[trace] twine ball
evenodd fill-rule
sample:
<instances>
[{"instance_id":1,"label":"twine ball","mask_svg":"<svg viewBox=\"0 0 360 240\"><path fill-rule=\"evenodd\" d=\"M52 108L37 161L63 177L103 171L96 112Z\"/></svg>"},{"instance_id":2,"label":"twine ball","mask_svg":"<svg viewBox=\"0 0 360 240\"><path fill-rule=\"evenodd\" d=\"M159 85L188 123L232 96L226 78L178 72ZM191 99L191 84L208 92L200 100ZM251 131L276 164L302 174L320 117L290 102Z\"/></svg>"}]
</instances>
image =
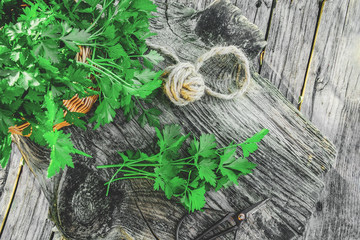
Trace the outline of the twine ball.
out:
<instances>
[{"instance_id":1,"label":"twine ball","mask_svg":"<svg viewBox=\"0 0 360 240\"><path fill-rule=\"evenodd\" d=\"M190 63L183 63L181 62L173 66L167 67L164 72L169 74L165 80L164 89L165 93L171 101L175 104L179 106L183 106L195 101L199 100L205 93L205 83L203 78L201 74L199 74L194 65Z\"/></svg>"}]
</instances>

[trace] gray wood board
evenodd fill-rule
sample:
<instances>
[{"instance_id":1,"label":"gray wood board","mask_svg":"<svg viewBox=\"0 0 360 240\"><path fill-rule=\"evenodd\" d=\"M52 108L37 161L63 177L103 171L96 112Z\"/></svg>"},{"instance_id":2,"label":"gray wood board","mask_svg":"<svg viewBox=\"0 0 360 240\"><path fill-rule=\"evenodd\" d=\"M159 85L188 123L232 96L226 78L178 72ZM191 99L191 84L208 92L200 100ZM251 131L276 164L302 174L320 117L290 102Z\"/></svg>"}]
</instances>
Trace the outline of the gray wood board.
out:
<instances>
[{"instance_id":1,"label":"gray wood board","mask_svg":"<svg viewBox=\"0 0 360 240\"><path fill-rule=\"evenodd\" d=\"M360 13L360 2L355 0L345 1L328 1L325 6L323 18L319 29L318 42L315 49L313 61L310 70L309 81L302 110L316 126L334 142L338 150L338 155L335 167L327 176L325 187L318 204L318 208L310 222L306 233L307 239L342 239L351 240L360 239L360 134L360 27L359 23Z\"/></svg>"},{"instance_id":2,"label":"gray wood board","mask_svg":"<svg viewBox=\"0 0 360 240\"><path fill-rule=\"evenodd\" d=\"M264 34L267 32L268 24L270 22L270 18L272 13L273 1L271 0L261 0L257 1L251 0L230 0L230 2L239 8L239 12L248 19L256 25ZM211 4L213 0L166 0L169 2L175 2L183 4L186 6L196 9L198 11L202 11ZM252 60L254 69L259 69L260 65L259 56L258 56ZM264 40L266 40L265 35L264 36Z\"/></svg>"},{"instance_id":3,"label":"gray wood board","mask_svg":"<svg viewBox=\"0 0 360 240\"><path fill-rule=\"evenodd\" d=\"M319 1L293 1L263 0L256 1L248 0L232 0L231 2L240 8L241 13L260 28L265 34L268 30L268 41L260 74L271 81L283 94L283 95L296 106L302 88L315 30L316 26L319 9ZM176 2L186 3L202 10L213 2L206 0L198 0L190 2L185 0L176 0ZM253 62L256 70L259 66L258 57Z\"/></svg>"},{"instance_id":4,"label":"gray wood board","mask_svg":"<svg viewBox=\"0 0 360 240\"><path fill-rule=\"evenodd\" d=\"M298 101L303 85L307 66L309 59L315 31L319 9L319 5L318 1L278 1L273 12L273 17L270 29L269 36L263 63L261 70L261 76L268 78L295 106Z\"/></svg>"},{"instance_id":5,"label":"gray wood board","mask_svg":"<svg viewBox=\"0 0 360 240\"><path fill-rule=\"evenodd\" d=\"M229 0L232 4L238 7L242 15L258 26L259 29L264 33L266 33L268 25L269 15L271 10L272 4L272 0L262 0L258 1L250 0ZM214 0L167 0L168 3L172 3L174 2L183 4L183 5L194 9L198 11L201 11L208 7Z\"/></svg>"},{"instance_id":6,"label":"gray wood board","mask_svg":"<svg viewBox=\"0 0 360 240\"><path fill-rule=\"evenodd\" d=\"M360 53L358 20L360 16L359 1L353 0L342 1L328 0L325 5L323 16L320 25L317 42L314 51L314 57L311 65L304 103L301 110L322 132L326 136L335 143L339 151L336 167L326 178L325 189L317 206L317 211L309 223L306 235L308 239L360 239L360 218L354 217L359 215L360 198L359 167L360 140L359 127L359 100L360 94L359 85ZM320 7L320 1L280 1L272 0L277 3L273 13L272 26L267 26L270 12L263 14L256 24L260 26L267 25L263 29L270 28L264 66L260 75L269 79L295 106L303 82L306 70L305 64L306 54L310 54L311 47L310 42L313 38ZM241 8L243 14L251 20L255 15L254 6L260 1L263 7L272 5L267 1L261 0L259 1L235 1L235 4ZM209 5L211 1L202 0L190 1L201 10ZM298 59L294 53L301 50L302 57Z\"/></svg>"},{"instance_id":7,"label":"gray wood board","mask_svg":"<svg viewBox=\"0 0 360 240\"><path fill-rule=\"evenodd\" d=\"M21 175L16 193L5 225L0 239L9 240L15 240L22 239L27 240L50 239L52 233L52 229L54 225L48 218L49 203L42 192L33 175L27 166L24 166ZM14 143L10 162L5 170L0 170L0 174L1 178L0 183L2 187L0 191L0 220L2 223L12 193L18 171L21 155L21 154Z\"/></svg>"},{"instance_id":8,"label":"gray wood board","mask_svg":"<svg viewBox=\"0 0 360 240\"><path fill-rule=\"evenodd\" d=\"M267 197L271 198L270 203L255 214L239 236L248 239L293 239L302 234L323 186L323 176L331 167L335 158L335 151L333 145L283 97L281 93L265 79L253 72L251 85L245 96L233 101L223 101L208 97L185 107L174 107L164 96L160 96L153 104L163 109L162 123L180 123L186 131L191 131L197 136L201 133L214 133L220 146L244 140L264 127L270 129L270 133L260 145L258 152L249 159L259 165L254 174L240 178L238 185L222 191L207 194L207 211L189 216L181 232L185 239L193 237L212 222L221 217L224 212L239 210ZM35 174L46 196L50 201L52 218L66 237L76 239L116 239L120 238L151 239L173 239L176 225L186 210L175 200L168 201L162 192L153 192L151 182L139 180L119 182L115 184L109 197L105 197L104 183L114 171L97 170L95 166L121 161L116 152L128 149L143 149L151 152L154 145L154 130L148 127L143 129L134 121L126 123L120 112L115 122L96 131L89 130L85 131L71 127L65 130L72 133L73 140L78 148L92 155L92 159L75 156L75 169L68 169L50 180L45 177L48 161L48 152L34 145L22 137L14 136L14 141L19 145ZM153 18L152 27L159 34L150 41L168 48L178 54L181 59L192 62L210 48L196 34L197 23L211 11L188 15L189 11L176 4L166 5L158 1L160 18ZM219 1L210 7L220 9L216 15L223 13L232 14L232 17L224 16L224 24L236 27L229 33L223 33L222 44L234 44L242 48L251 57L262 50L263 37L255 32L256 28L240 15L240 11L224 1ZM228 88L236 75L234 58L230 57L213 58L201 70L208 84L220 91ZM249 37L253 38L250 49L243 46ZM159 69L173 63L166 61ZM240 30L231 21L239 22ZM252 34L242 35L241 30ZM204 41L213 40L201 36ZM231 34L239 41L230 38Z\"/></svg>"}]
</instances>

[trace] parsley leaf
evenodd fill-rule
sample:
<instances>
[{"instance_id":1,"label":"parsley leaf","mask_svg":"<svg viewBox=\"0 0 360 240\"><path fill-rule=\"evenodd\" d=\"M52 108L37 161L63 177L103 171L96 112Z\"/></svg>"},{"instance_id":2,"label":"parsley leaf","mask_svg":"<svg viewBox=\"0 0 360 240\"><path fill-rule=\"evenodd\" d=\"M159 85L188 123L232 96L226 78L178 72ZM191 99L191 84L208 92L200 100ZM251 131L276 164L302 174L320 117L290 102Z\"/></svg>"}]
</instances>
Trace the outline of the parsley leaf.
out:
<instances>
[{"instance_id":1,"label":"parsley leaf","mask_svg":"<svg viewBox=\"0 0 360 240\"><path fill-rule=\"evenodd\" d=\"M216 186L216 175L214 172L218 165L217 163L209 159L205 159L205 160L200 161L199 165L198 163L199 169L199 173L200 179L204 179L207 182L211 184L209 185Z\"/></svg>"},{"instance_id":2,"label":"parsley leaf","mask_svg":"<svg viewBox=\"0 0 360 240\"><path fill-rule=\"evenodd\" d=\"M205 193L206 191L205 186L202 186L202 187L192 190L188 189L186 193L181 199L181 203L191 212L196 211L194 210L199 210L203 208L206 202L205 197Z\"/></svg>"},{"instance_id":3,"label":"parsley leaf","mask_svg":"<svg viewBox=\"0 0 360 240\"><path fill-rule=\"evenodd\" d=\"M53 40L49 39L41 41L38 45L37 44L34 48L34 52L35 56L42 56L46 59L51 60L52 63L59 63L60 61L58 54L58 49L57 51L58 46L56 42Z\"/></svg>"},{"instance_id":4,"label":"parsley leaf","mask_svg":"<svg viewBox=\"0 0 360 240\"><path fill-rule=\"evenodd\" d=\"M94 130L98 128L100 125L104 125L108 123L112 122L113 118L115 117L116 113L113 107L108 99L103 99L99 106L97 108L95 112L95 114L90 120L90 122L92 122L96 121L98 123L94 126Z\"/></svg>"},{"instance_id":5,"label":"parsley leaf","mask_svg":"<svg viewBox=\"0 0 360 240\"><path fill-rule=\"evenodd\" d=\"M89 154L84 153L79 150L74 148L73 144L70 138L70 134L63 134L63 132L55 130L55 131L48 132L44 134L44 138L45 138L51 150L51 155L50 153L51 161L48 170L48 178L50 178L58 173L60 169L64 169L66 165L74 169L74 165L72 160L71 153L75 153L80 154L84 156L91 157Z\"/></svg>"},{"instance_id":6,"label":"parsley leaf","mask_svg":"<svg viewBox=\"0 0 360 240\"><path fill-rule=\"evenodd\" d=\"M232 146L231 148L226 148L223 154L224 155L220 155L220 161L219 168L223 176L227 176L234 184L238 184L237 178L238 180L238 175L231 169L227 168L227 164L228 164L234 161L236 153L236 146Z\"/></svg>"},{"instance_id":7,"label":"parsley leaf","mask_svg":"<svg viewBox=\"0 0 360 240\"><path fill-rule=\"evenodd\" d=\"M158 118L159 114L160 116L162 112L159 109L153 108L149 109L144 109L142 114L139 116L138 121L142 128L143 127L144 127L147 122L150 126L153 126L157 128L160 128L160 122Z\"/></svg>"},{"instance_id":8,"label":"parsley leaf","mask_svg":"<svg viewBox=\"0 0 360 240\"><path fill-rule=\"evenodd\" d=\"M187 139L189 135L184 136L180 134L182 128L178 125L167 125L163 128L162 133L161 133L159 129L155 128L158 138L159 139L157 143L160 148L160 151L170 150L173 152L177 152L180 148L183 142Z\"/></svg>"},{"instance_id":9,"label":"parsley leaf","mask_svg":"<svg viewBox=\"0 0 360 240\"><path fill-rule=\"evenodd\" d=\"M168 199L171 199L172 196L175 195L181 194L184 190L186 184L186 180L177 176L173 178L165 185L165 194Z\"/></svg>"},{"instance_id":10,"label":"parsley leaf","mask_svg":"<svg viewBox=\"0 0 360 240\"><path fill-rule=\"evenodd\" d=\"M4 169L7 164L11 154L11 134L6 135L8 136L0 136L1 137L0 142L0 164Z\"/></svg>"},{"instance_id":11,"label":"parsley leaf","mask_svg":"<svg viewBox=\"0 0 360 240\"><path fill-rule=\"evenodd\" d=\"M108 53L110 58L114 58L116 59L118 58L127 56L127 54L125 50L124 49L121 44L117 44L114 46L112 46L108 48Z\"/></svg>"},{"instance_id":12,"label":"parsley leaf","mask_svg":"<svg viewBox=\"0 0 360 240\"><path fill-rule=\"evenodd\" d=\"M244 157L248 157L250 153L252 153L258 149L257 143L261 141L262 139L269 131L268 129L264 129L257 133L253 136L252 137L247 139L245 142L240 145L243 151Z\"/></svg>"},{"instance_id":13,"label":"parsley leaf","mask_svg":"<svg viewBox=\"0 0 360 240\"><path fill-rule=\"evenodd\" d=\"M206 134L200 136L199 150L198 151L199 156L205 157L205 158L209 157L213 157L215 154L215 149L217 145L216 142L215 136L212 134Z\"/></svg>"},{"instance_id":14,"label":"parsley leaf","mask_svg":"<svg viewBox=\"0 0 360 240\"><path fill-rule=\"evenodd\" d=\"M141 71L139 71L135 72L134 77L143 83L146 83L152 81L153 79L157 79L161 76L162 72L162 71L155 72L150 70L147 68Z\"/></svg>"},{"instance_id":15,"label":"parsley leaf","mask_svg":"<svg viewBox=\"0 0 360 240\"><path fill-rule=\"evenodd\" d=\"M143 55L145 59L149 61L154 64L158 64L160 62L164 60L164 59L159 53L154 50L151 50L148 54L144 55Z\"/></svg>"},{"instance_id":16,"label":"parsley leaf","mask_svg":"<svg viewBox=\"0 0 360 240\"><path fill-rule=\"evenodd\" d=\"M74 124L74 125L79 127L85 130L86 130L86 122L80 119L82 117L86 114L82 113L74 112L67 111L67 115L66 113L64 120L70 124Z\"/></svg>"},{"instance_id":17,"label":"parsley leaf","mask_svg":"<svg viewBox=\"0 0 360 240\"><path fill-rule=\"evenodd\" d=\"M132 4L132 7L136 9L142 11L140 10L147 11L156 11L157 6L150 0L134 0Z\"/></svg>"},{"instance_id":18,"label":"parsley leaf","mask_svg":"<svg viewBox=\"0 0 360 240\"><path fill-rule=\"evenodd\" d=\"M72 28L65 22L64 21L61 25L63 29L63 36L60 37L61 40L71 49L75 49L75 51L78 49L75 43L87 43L89 38L90 38L91 34L86 32L85 30L80 30L76 28Z\"/></svg>"},{"instance_id":19,"label":"parsley leaf","mask_svg":"<svg viewBox=\"0 0 360 240\"><path fill-rule=\"evenodd\" d=\"M249 162L247 159L243 158L238 158L226 166L227 168L239 171L244 174L247 174L252 173L252 168L253 170L256 166L256 164Z\"/></svg>"}]
</instances>

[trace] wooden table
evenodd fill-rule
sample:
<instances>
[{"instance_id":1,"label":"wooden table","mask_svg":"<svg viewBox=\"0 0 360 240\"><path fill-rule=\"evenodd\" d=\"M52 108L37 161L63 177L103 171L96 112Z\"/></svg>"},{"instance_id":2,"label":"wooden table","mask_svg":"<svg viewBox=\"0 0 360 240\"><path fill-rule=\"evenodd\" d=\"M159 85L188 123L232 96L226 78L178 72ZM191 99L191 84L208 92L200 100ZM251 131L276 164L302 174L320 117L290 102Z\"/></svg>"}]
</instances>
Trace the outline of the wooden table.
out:
<instances>
[{"instance_id":1,"label":"wooden table","mask_svg":"<svg viewBox=\"0 0 360 240\"><path fill-rule=\"evenodd\" d=\"M316 211L306 226L305 232L301 229L296 230L295 225L285 227L280 239L290 239L297 236L303 232L303 237L309 239L357 239L359 235L359 218L353 217L359 215L359 168L357 162L359 151L359 101L360 91L358 82L360 74L359 66L360 62L359 43L359 36L360 30L356 20L360 13L360 3L349 0L338 4L329 0L325 5L324 12L319 29L317 43L313 51L314 56L309 69L309 79L301 112L314 123L337 146L338 152L337 162L334 169L326 176L325 187L316 205L311 207ZM315 29L318 22L319 6L316 2L302 1L284 1L280 2L272 1L238 1L234 2L245 16L256 24L266 33L265 38L268 43L264 57L262 66L258 66L258 60L254 58L254 66L261 76L267 78L295 105L302 89L312 47ZM51 239L54 235L52 231L52 224L47 218L48 205L29 169L25 167L20 179L20 184L15 197L3 235L4 239ZM20 156L18 152L14 151L10 167L5 170L0 170L0 216L1 218L10 195ZM188 6L201 10L209 5L210 1L182 1ZM245 233L249 237L254 229L247 227ZM190 16L193 12L189 8L181 12ZM256 196L249 193L248 201L252 202ZM237 206L245 205L244 201L236 202ZM168 7L169 15L176 8Z\"/></svg>"}]
</instances>

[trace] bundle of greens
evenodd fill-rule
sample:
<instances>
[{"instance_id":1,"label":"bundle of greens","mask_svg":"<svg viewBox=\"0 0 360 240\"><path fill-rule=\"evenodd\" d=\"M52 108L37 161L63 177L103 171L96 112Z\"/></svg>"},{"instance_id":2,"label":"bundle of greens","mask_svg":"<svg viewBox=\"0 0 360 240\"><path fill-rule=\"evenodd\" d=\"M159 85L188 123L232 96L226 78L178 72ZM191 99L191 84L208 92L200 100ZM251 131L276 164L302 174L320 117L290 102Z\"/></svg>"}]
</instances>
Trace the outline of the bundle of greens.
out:
<instances>
[{"instance_id":1,"label":"bundle of greens","mask_svg":"<svg viewBox=\"0 0 360 240\"><path fill-rule=\"evenodd\" d=\"M201 135L199 139L193 138L188 148L186 157L181 157L180 153L186 140L191 135L180 135L181 129L179 125L166 125L162 131L155 128L158 139L157 144L159 148L159 152L150 156L140 151L135 152L127 151L124 153L119 152L123 163L111 165L98 166L98 168L118 168L112 178L106 183L107 187L107 195L111 183L120 180L138 178L150 179L154 181L154 189L164 191L167 198L178 197L187 210L192 212L203 208L205 204L205 192L213 187L217 191L223 187L227 187L233 184L238 184L238 178L242 175L252 173L252 169L256 168L256 164L249 162L246 158L258 149L257 143L270 131L264 129L249 138L245 142L238 144L231 143L229 146L222 148L217 148L216 140L214 134L209 134ZM242 156L237 158L236 151L239 146L242 148ZM122 176L116 177L121 172Z\"/></svg>"},{"instance_id":2,"label":"bundle of greens","mask_svg":"<svg viewBox=\"0 0 360 240\"><path fill-rule=\"evenodd\" d=\"M153 72L153 65L162 60L161 56L153 50L149 51L145 42L146 38L153 35L149 30L149 20L152 11L156 11L156 6L149 0L123 0L116 4L114 0L85 0L81 1L67 0L44 0L23 1L23 10L19 11L19 0L1 1L0 49L0 162L2 167L6 166L11 150L11 140L8 127L28 122L32 125L23 131L23 135L31 133L30 139L39 144L51 148L51 162L48 169L48 177L53 176L66 166L74 167L70 153L86 154L74 148L70 135L57 130L53 131L53 125L65 121L85 129L85 122L79 118L82 114L68 112L65 118L63 112L67 110L63 105L63 100L72 98L77 93L80 98L99 94L99 105L89 122L96 122L95 128L111 122L116 114L115 110L121 108L129 119L138 115L139 99L145 99L161 85L160 72ZM80 45L92 48L91 59L87 59L89 64L74 61ZM143 114L159 115L157 111L143 112L140 119L143 125L149 118ZM18 4L17 13L22 12L18 15L6 15L5 9L12 8ZM157 121L152 119L151 124L158 125ZM89 75L94 76L95 80L90 80Z\"/></svg>"}]
</instances>

